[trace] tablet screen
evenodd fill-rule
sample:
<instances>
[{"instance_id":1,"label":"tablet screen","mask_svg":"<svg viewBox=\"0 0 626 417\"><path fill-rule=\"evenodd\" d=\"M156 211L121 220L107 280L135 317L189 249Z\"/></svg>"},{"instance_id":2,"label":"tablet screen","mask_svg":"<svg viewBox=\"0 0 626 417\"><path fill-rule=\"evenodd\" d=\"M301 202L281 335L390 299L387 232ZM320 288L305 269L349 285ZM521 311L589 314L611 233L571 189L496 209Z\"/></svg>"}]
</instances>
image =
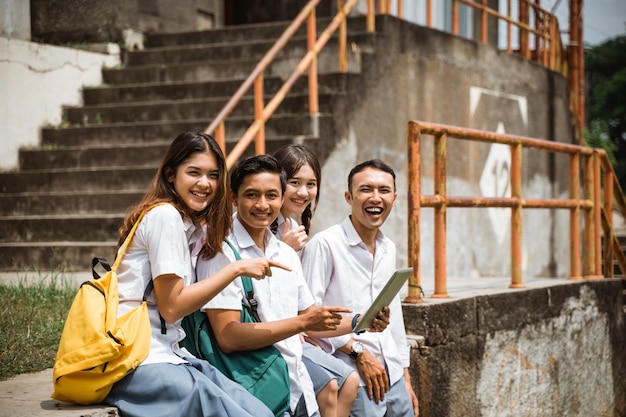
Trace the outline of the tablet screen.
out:
<instances>
[{"instance_id":1,"label":"tablet screen","mask_svg":"<svg viewBox=\"0 0 626 417\"><path fill-rule=\"evenodd\" d=\"M378 312L385 306L388 306L410 276L414 268L404 268L396 270L392 276L363 316L357 325L353 328L353 332L358 332L370 328L372 320L376 317Z\"/></svg>"}]
</instances>

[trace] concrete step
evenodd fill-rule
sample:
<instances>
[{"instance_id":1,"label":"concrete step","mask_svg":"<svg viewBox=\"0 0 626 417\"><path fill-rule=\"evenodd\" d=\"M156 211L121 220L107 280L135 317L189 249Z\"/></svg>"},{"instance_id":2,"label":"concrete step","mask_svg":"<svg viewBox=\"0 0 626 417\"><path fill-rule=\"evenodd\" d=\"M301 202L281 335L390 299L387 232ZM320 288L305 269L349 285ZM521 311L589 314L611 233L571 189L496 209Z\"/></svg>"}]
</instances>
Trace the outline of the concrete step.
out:
<instances>
[{"instance_id":1,"label":"concrete step","mask_svg":"<svg viewBox=\"0 0 626 417\"><path fill-rule=\"evenodd\" d=\"M241 85L245 79L228 79L216 81L188 82L173 82L168 84L156 83L146 83L104 87L84 87L83 92L83 101L85 106L117 103L128 103L152 101L181 100L202 99L220 97L230 97ZM320 94L330 94L345 91L349 83L349 79L357 77L355 74L334 72L336 73L320 74L318 81L318 90ZM283 84L283 80L278 77L266 77L264 79L264 89L267 94L274 94ZM300 77L291 89L290 94L300 94L308 92L308 82L306 77ZM252 97L252 88L246 94Z\"/></svg>"},{"instance_id":2,"label":"concrete step","mask_svg":"<svg viewBox=\"0 0 626 417\"><path fill-rule=\"evenodd\" d=\"M186 45L207 44L216 44L232 42L239 42L251 39L267 39L274 40L278 39L291 22L287 21L285 22L274 22L232 26L205 31L195 31L159 34L148 34L144 43L145 48ZM359 32L364 32L366 29L366 23L364 17L361 16L357 17L352 17L347 19L347 25L350 33ZM318 18L316 24L318 36L330 22L330 18ZM305 36L306 32L306 23L298 29L294 36Z\"/></svg>"},{"instance_id":3,"label":"concrete step","mask_svg":"<svg viewBox=\"0 0 626 417\"><path fill-rule=\"evenodd\" d=\"M256 66L262 54L254 58L228 59L214 59L185 61L181 60L188 57L175 58L171 61L162 63L155 63L139 66L131 66L119 69L103 69L103 79L105 83L113 85L121 85L158 82L162 83L221 80L238 79L245 79ZM268 66L264 73L264 77L278 77L285 79L293 73L297 65L306 53L306 48L296 45L287 49ZM338 72L337 45L333 43L324 48L318 56L317 61L319 74L334 73ZM360 73L361 67L361 53L368 49L364 47L349 48L348 72ZM364 42L369 42L372 37L367 35Z\"/></svg>"},{"instance_id":4,"label":"concrete step","mask_svg":"<svg viewBox=\"0 0 626 417\"><path fill-rule=\"evenodd\" d=\"M110 104L72 108L65 108L65 120L74 126L78 124L82 126L115 123L124 123L157 121L166 120L170 121L200 118L218 114L230 97L217 97L216 98L143 102L127 104ZM283 101L273 115L291 113L309 113L308 94L290 94ZM245 116L254 117L254 98L246 95L239 103L229 117ZM318 96L320 110L328 112L337 95L322 94ZM273 97L266 96L265 103Z\"/></svg>"},{"instance_id":5,"label":"concrete step","mask_svg":"<svg viewBox=\"0 0 626 417\"><path fill-rule=\"evenodd\" d=\"M115 146L80 146L51 149L24 149L19 152L19 162L21 171L36 170L44 166L48 169L81 168L87 168L117 166L134 166L139 162L143 165L158 165L169 146L171 141L131 144L122 144Z\"/></svg>"},{"instance_id":6,"label":"concrete step","mask_svg":"<svg viewBox=\"0 0 626 417\"><path fill-rule=\"evenodd\" d=\"M0 217L0 242L6 243L11 242L31 243L36 242L47 242L57 240L60 235L66 240L73 242L98 241L111 241L117 239L117 231L124 221L124 211L114 214L75 214L32 216L6 216Z\"/></svg>"},{"instance_id":7,"label":"concrete step","mask_svg":"<svg viewBox=\"0 0 626 417\"><path fill-rule=\"evenodd\" d=\"M0 216L19 216L34 215L38 216L49 215L66 215L70 213L79 215L90 214L99 214L122 213L142 199L145 193L144 189L132 190L112 191L104 190L97 192L85 190L80 192L63 191L59 192L43 192L35 193L29 192L0 194Z\"/></svg>"},{"instance_id":8,"label":"concrete step","mask_svg":"<svg viewBox=\"0 0 626 417\"><path fill-rule=\"evenodd\" d=\"M120 190L146 190L156 171L156 166L131 168L125 167L116 167L85 169L66 169L0 173L0 193L36 193L65 192L69 190L75 192L90 192Z\"/></svg>"},{"instance_id":9,"label":"concrete step","mask_svg":"<svg viewBox=\"0 0 626 417\"><path fill-rule=\"evenodd\" d=\"M141 66L165 64L174 62L179 63L220 61L247 60L252 59L258 62L271 48L276 40L256 39L252 38L238 42L231 42L216 44L204 44L182 45L153 48L148 48L128 53L126 64L129 68ZM290 39L289 47L281 50L277 55L277 59L287 59L297 56L301 57L305 55L307 49L305 36Z\"/></svg>"},{"instance_id":10,"label":"concrete step","mask_svg":"<svg viewBox=\"0 0 626 417\"><path fill-rule=\"evenodd\" d=\"M67 272L90 270L92 257L103 257L112 263L115 257L117 245L117 239L105 241L87 241L77 242L61 241L39 242L0 242L0 271L35 271L39 270L52 271L69 271Z\"/></svg>"},{"instance_id":11,"label":"concrete step","mask_svg":"<svg viewBox=\"0 0 626 417\"><path fill-rule=\"evenodd\" d=\"M105 145L136 144L170 141L183 131L202 131L210 124L210 118L203 118L169 121L162 121L127 123L115 123L78 127L56 128L42 128L42 142L46 148ZM309 114L278 114L270 119L265 126L266 136L295 136L304 135L308 136L312 134ZM232 117L227 119L225 126L226 130L227 141L237 141L252 123L252 119L248 117ZM332 115L323 113L320 117L320 127L324 126L324 121L332 121Z\"/></svg>"},{"instance_id":12,"label":"concrete step","mask_svg":"<svg viewBox=\"0 0 626 417\"><path fill-rule=\"evenodd\" d=\"M74 242L95 241L111 241L117 239L117 231L123 223L125 211L116 214L62 215L50 215L6 216L0 217L0 242L6 243L11 242L29 243L54 241L61 235L66 240Z\"/></svg>"}]
</instances>

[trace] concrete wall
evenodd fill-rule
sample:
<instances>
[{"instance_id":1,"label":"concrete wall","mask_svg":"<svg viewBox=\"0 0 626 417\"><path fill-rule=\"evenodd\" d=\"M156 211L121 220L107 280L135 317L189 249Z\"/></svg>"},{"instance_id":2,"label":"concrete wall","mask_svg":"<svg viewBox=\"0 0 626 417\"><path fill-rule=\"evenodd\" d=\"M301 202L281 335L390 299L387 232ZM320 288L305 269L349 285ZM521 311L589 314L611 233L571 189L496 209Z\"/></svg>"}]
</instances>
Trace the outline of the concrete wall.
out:
<instances>
[{"instance_id":1,"label":"concrete wall","mask_svg":"<svg viewBox=\"0 0 626 417\"><path fill-rule=\"evenodd\" d=\"M624 318L621 280L596 280L591 281L566 281L561 285L537 289L517 290L499 294L460 299L432 304L404 306L404 316L408 334L424 335L426 342L421 349L412 349L411 379L419 392L421 417L479 417L626 416L626 359L623 353L626 331Z\"/></svg>"},{"instance_id":2,"label":"concrete wall","mask_svg":"<svg viewBox=\"0 0 626 417\"><path fill-rule=\"evenodd\" d=\"M13 39L20 39L29 41L31 39L30 20L30 2L27 0L3 0L0 4L0 17L2 17L0 25L0 37L5 37Z\"/></svg>"},{"instance_id":3,"label":"concrete wall","mask_svg":"<svg viewBox=\"0 0 626 417\"><path fill-rule=\"evenodd\" d=\"M376 26L382 30L375 38L374 45L353 43L353 48L362 48L363 82L357 86L355 96L346 106L335 109L333 114L343 114L345 130L338 132L337 145L324 165L321 201L312 223L315 232L341 220L348 212L343 198L348 170L357 163L375 156L388 162L397 172L398 202L383 230L397 243L399 255L398 266L407 265L407 121L419 120L573 143L573 136L566 81L562 76L521 58L478 43L402 21L390 16L378 16ZM449 276L510 276L510 209L470 209L448 208L447 213L447 271ZM509 148L475 143L464 143L450 138L448 142L447 191L449 196L510 196L508 185ZM523 216L523 276L569 276L569 237L562 232L568 230L568 211L525 209ZM523 155L523 197L528 198L568 198L568 162L566 157L555 157L535 151L525 151ZM423 208L421 223L421 269L424 279L434 276L432 208ZM433 141L426 139L422 145L422 194L433 194Z\"/></svg>"},{"instance_id":4,"label":"concrete wall","mask_svg":"<svg viewBox=\"0 0 626 417\"><path fill-rule=\"evenodd\" d=\"M40 128L49 125L59 125L62 121L62 107L82 105L81 87L87 85L94 86L102 83L102 66L113 67L120 64L119 47L115 44L110 45L111 54L96 53L62 47L33 43L15 39L0 37L0 123L3 127L0 134L0 170L16 169L18 164L18 149L23 146L46 146L40 142Z\"/></svg>"}]
</instances>

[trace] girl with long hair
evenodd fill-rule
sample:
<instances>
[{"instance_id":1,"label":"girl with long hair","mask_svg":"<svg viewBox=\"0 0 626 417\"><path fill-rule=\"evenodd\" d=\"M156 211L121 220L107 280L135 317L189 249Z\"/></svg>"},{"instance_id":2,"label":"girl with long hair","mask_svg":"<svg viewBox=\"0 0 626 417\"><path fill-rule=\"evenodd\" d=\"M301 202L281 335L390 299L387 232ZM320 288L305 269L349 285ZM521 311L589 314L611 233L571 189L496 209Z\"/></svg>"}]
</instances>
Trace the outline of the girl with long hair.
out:
<instances>
[{"instance_id":1,"label":"girl with long hair","mask_svg":"<svg viewBox=\"0 0 626 417\"><path fill-rule=\"evenodd\" d=\"M259 280L272 273L270 268L283 266L265 258L243 260L231 263L207 279L196 282L190 251L203 233L202 225L209 230L201 250L202 256L211 257L221 251L222 243L232 224L232 207L228 192L225 160L222 151L212 137L203 133L185 132L176 137L161 162L150 189L139 203L131 209L120 229L119 247L126 238L130 230L141 214L147 210L117 270L119 285L119 316L141 304L145 288L152 279L154 287L147 300L152 332L149 356L135 370L114 385L104 403L118 407L122 416L231 416L270 417L273 413L238 384L228 379L206 361L196 359L177 344L185 336L180 324L183 317L199 309L237 277L242 274Z\"/></svg>"}]
</instances>

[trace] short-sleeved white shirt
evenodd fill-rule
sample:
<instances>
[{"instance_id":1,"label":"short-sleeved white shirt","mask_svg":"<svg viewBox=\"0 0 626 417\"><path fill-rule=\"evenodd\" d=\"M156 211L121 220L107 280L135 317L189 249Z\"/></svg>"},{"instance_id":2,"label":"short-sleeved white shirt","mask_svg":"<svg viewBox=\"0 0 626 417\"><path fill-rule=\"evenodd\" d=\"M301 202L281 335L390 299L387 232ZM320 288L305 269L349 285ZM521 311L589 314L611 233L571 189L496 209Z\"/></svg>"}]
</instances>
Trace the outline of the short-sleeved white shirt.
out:
<instances>
[{"instance_id":1,"label":"short-sleeved white shirt","mask_svg":"<svg viewBox=\"0 0 626 417\"><path fill-rule=\"evenodd\" d=\"M252 279L255 298L258 303L258 315L263 322L271 322L297 316L299 311L304 310L314 304L313 298L303 278L299 257L292 248L280 241L267 229L265 235L265 254L258 248L235 214L232 231L228 238L243 259L264 257L292 267L291 272L278 268L272 268L272 276L261 280ZM293 411L303 393L309 415L313 414L318 409L312 382L302 360L302 342L298 334L274 343L285 359L289 370L291 390L291 408ZM235 280L205 305L202 309L216 309L241 310L241 304L244 294L240 278ZM234 261L235 257L230 247L224 242L222 252L209 260L198 258L196 269L198 280L207 279L228 264Z\"/></svg>"},{"instance_id":2,"label":"short-sleeved white shirt","mask_svg":"<svg viewBox=\"0 0 626 417\"><path fill-rule=\"evenodd\" d=\"M122 315L131 309L141 304L144 292L150 280L164 274L175 274L184 280L185 285L189 285L196 280L190 258L190 249L202 234L202 229L189 220L184 220L176 208L168 203L151 209L142 219L130 244L117 270L119 287L119 304L118 315ZM179 356L189 353L178 348L178 343L185 335L179 321L173 324L166 324L167 334L161 334L161 322L154 291L148 297L147 301L152 333L149 356L140 365L155 363L187 363Z\"/></svg>"},{"instance_id":3,"label":"short-sleeved white shirt","mask_svg":"<svg viewBox=\"0 0 626 417\"><path fill-rule=\"evenodd\" d=\"M303 272L307 283L318 305L339 305L351 309L355 313L364 313L378 295L395 270L396 256L395 244L379 231L376 238L376 246L375 255L371 254L353 226L348 216L343 222L316 234L305 246L301 254ZM349 356L335 350L346 344L351 338L364 344L373 355L388 368L391 385L404 376L404 368L409 366L409 348L407 343L400 298L398 294L390 304L390 324L384 332L366 332L359 335L346 335L324 340L324 346L347 364L357 370L356 364Z\"/></svg>"}]
</instances>

